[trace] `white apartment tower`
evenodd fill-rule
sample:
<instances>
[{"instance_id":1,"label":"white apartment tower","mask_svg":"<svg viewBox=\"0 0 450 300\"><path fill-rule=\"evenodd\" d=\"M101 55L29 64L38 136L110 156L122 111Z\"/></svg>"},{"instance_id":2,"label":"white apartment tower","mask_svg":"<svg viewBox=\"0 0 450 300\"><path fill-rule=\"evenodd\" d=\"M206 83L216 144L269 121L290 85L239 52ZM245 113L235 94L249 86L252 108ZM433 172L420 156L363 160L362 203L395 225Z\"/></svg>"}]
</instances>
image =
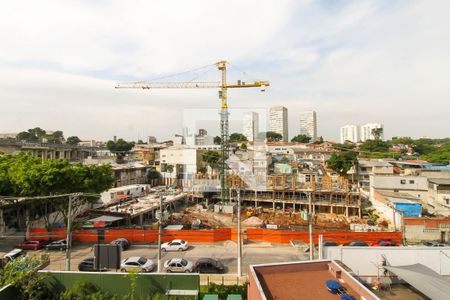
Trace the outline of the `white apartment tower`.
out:
<instances>
[{"instance_id":1,"label":"white apartment tower","mask_svg":"<svg viewBox=\"0 0 450 300\"><path fill-rule=\"evenodd\" d=\"M259 121L258 114L255 112L244 112L243 115L242 134L246 137L248 141L254 141L257 137L259 130Z\"/></svg>"},{"instance_id":2,"label":"white apartment tower","mask_svg":"<svg viewBox=\"0 0 450 300\"><path fill-rule=\"evenodd\" d=\"M282 141L287 142L288 140L288 112L286 107L280 106L274 106L276 107L271 107L269 111L269 129L270 131L278 133L282 135Z\"/></svg>"},{"instance_id":3,"label":"white apartment tower","mask_svg":"<svg viewBox=\"0 0 450 300\"><path fill-rule=\"evenodd\" d=\"M360 140L363 142L370 139L370 140L374 140L375 138L375 136L373 134L373 130L377 128L383 128L383 125L379 123L367 123L369 124L362 125L360 129ZM380 139L383 140L383 134L381 134Z\"/></svg>"},{"instance_id":4,"label":"white apartment tower","mask_svg":"<svg viewBox=\"0 0 450 300\"><path fill-rule=\"evenodd\" d=\"M345 125L340 128L340 143L342 144L346 142L347 141L349 141L353 143L357 143L359 140L359 126L357 125Z\"/></svg>"},{"instance_id":5,"label":"white apartment tower","mask_svg":"<svg viewBox=\"0 0 450 300\"><path fill-rule=\"evenodd\" d=\"M317 140L317 116L315 111L307 111L300 114L300 134L302 134L310 137L313 142Z\"/></svg>"}]
</instances>

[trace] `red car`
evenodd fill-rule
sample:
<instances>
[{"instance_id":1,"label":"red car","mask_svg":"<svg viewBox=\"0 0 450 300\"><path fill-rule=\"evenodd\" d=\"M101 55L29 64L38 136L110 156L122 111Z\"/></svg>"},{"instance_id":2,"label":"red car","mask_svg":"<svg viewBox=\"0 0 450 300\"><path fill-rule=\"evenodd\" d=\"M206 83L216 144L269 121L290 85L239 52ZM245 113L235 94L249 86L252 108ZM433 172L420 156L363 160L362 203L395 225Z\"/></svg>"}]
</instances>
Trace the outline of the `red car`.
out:
<instances>
[{"instance_id":1,"label":"red car","mask_svg":"<svg viewBox=\"0 0 450 300\"><path fill-rule=\"evenodd\" d=\"M378 241L371 244L371 246L385 246L387 247L392 246L396 246L398 245L391 240L378 240Z\"/></svg>"},{"instance_id":2,"label":"red car","mask_svg":"<svg viewBox=\"0 0 450 300\"><path fill-rule=\"evenodd\" d=\"M42 241L29 240L23 242L18 245L18 248L25 250L37 250L43 248L46 242Z\"/></svg>"}]
</instances>

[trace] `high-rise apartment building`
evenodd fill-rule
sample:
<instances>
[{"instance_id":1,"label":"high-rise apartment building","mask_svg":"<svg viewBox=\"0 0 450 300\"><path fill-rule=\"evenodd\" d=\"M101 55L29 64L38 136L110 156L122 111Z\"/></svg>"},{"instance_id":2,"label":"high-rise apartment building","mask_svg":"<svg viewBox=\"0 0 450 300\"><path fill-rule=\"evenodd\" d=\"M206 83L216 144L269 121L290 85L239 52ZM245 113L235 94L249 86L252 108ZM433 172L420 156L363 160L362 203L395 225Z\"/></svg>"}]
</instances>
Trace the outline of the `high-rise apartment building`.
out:
<instances>
[{"instance_id":1,"label":"high-rise apartment building","mask_svg":"<svg viewBox=\"0 0 450 300\"><path fill-rule=\"evenodd\" d=\"M362 125L360 129L360 140L363 142L370 139L371 140L373 140L377 137L373 134L373 130L379 128L383 129L383 125L379 123L367 123L369 124ZM379 138L382 140L383 138L383 132L381 132L381 134Z\"/></svg>"},{"instance_id":2,"label":"high-rise apartment building","mask_svg":"<svg viewBox=\"0 0 450 300\"><path fill-rule=\"evenodd\" d=\"M257 137L259 130L259 121L258 114L255 112L244 112L243 115L242 134L246 137L248 141L254 141Z\"/></svg>"},{"instance_id":3,"label":"high-rise apartment building","mask_svg":"<svg viewBox=\"0 0 450 300\"><path fill-rule=\"evenodd\" d=\"M300 115L300 134L302 134L310 137L312 142L317 140L317 116L315 111L305 111L307 112L302 112Z\"/></svg>"},{"instance_id":4,"label":"high-rise apartment building","mask_svg":"<svg viewBox=\"0 0 450 300\"><path fill-rule=\"evenodd\" d=\"M274 106L276 107L271 107L269 111L269 129L270 131L278 133L282 135L282 141L287 142L288 140L288 112L286 107L280 106Z\"/></svg>"},{"instance_id":5,"label":"high-rise apartment building","mask_svg":"<svg viewBox=\"0 0 450 300\"><path fill-rule=\"evenodd\" d=\"M345 125L340 128L340 143L342 144L346 142L347 141L351 141L349 142L355 143L359 142L359 126L357 125Z\"/></svg>"}]
</instances>

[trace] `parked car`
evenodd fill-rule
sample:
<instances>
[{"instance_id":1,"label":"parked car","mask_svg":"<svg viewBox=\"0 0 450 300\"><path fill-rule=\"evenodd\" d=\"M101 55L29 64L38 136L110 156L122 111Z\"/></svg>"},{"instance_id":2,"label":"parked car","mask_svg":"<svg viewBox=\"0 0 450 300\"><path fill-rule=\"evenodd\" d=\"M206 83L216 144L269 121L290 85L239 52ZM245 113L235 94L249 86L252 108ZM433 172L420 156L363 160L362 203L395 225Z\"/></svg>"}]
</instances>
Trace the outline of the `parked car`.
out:
<instances>
[{"instance_id":1,"label":"parked car","mask_svg":"<svg viewBox=\"0 0 450 300\"><path fill-rule=\"evenodd\" d=\"M194 264L190 261L180 258L174 258L165 262L164 267L165 267L167 272L171 272L186 273L193 272L194 266Z\"/></svg>"},{"instance_id":2,"label":"parked car","mask_svg":"<svg viewBox=\"0 0 450 300\"><path fill-rule=\"evenodd\" d=\"M42 248L45 246L45 242L43 241L32 240L28 240L23 242L18 245L18 248L25 250L37 250Z\"/></svg>"},{"instance_id":3,"label":"parked car","mask_svg":"<svg viewBox=\"0 0 450 300\"><path fill-rule=\"evenodd\" d=\"M3 257L6 261L11 261L20 257L26 254L24 250L16 248L5 254Z\"/></svg>"},{"instance_id":4,"label":"parked car","mask_svg":"<svg viewBox=\"0 0 450 300\"><path fill-rule=\"evenodd\" d=\"M62 251L67 249L67 241L65 240L57 240L59 241L54 241L49 244L48 243L45 247L46 250L58 250Z\"/></svg>"},{"instance_id":5,"label":"parked car","mask_svg":"<svg viewBox=\"0 0 450 300\"><path fill-rule=\"evenodd\" d=\"M353 241L349 243L345 244L345 246L369 246L366 242L362 241L358 241L360 240L356 241Z\"/></svg>"},{"instance_id":6,"label":"parked car","mask_svg":"<svg viewBox=\"0 0 450 300\"><path fill-rule=\"evenodd\" d=\"M200 258L194 265L194 271L200 273L224 273L225 269L223 263L217 260L212 259L208 258Z\"/></svg>"},{"instance_id":7,"label":"parked car","mask_svg":"<svg viewBox=\"0 0 450 300\"><path fill-rule=\"evenodd\" d=\"M167 242L162 244L161 246L161 250L164 251L183 251L188 249L188 242L183 240L177 239L178 240L174 240L171 242Z\"/></svg>"},{"instance_id":8,"label":"parked car","mask_svg":"<svg viewBox=\"0 0 450 300\"><path fill-rule=\"evenodd\" d=\"M92 272L99 272L108 271L108 269L107 268L97 269L95 268L94 261L94 257L90 257L83 260L79 263L78 268L79 271Z\"/></svg>"},{"instance_id":9,"label":"parked car","mask_svg":"<svg viewBox=\"0 0 450 300\"><path fill-rule=\"evenodd\" d=\"M328 240L329 241L324 241L323 243L323 247L339 246L340 244L334 241Z\"/></svg>"},{"instance_id":10,"label":"parked car","mask_svg":"<svg viewBox=\"0 0 450 300\"><path fill-rule=\"evenodd\" d=\"M444 247L446 246L442 243L438 241L428 241L423 243L425 244L423 245L430 247Z\"/></svg>"},{"instance_id":11,"label":"parked car","mask_svg":"<svg viewBox=\"0 0 450 300\"><path fill-rule=\"evenodd\" d=\"M387 239L383 239L385 240L378 240L378 241L371 244L371 246L397 246L397 244L393 242L394 241Z\"/></svg>"},{"instance_id":12,"label":"parked car","mask_svg":"<svg viewBox=\"0 0 450 300\"><path fill-rule=\"evenodd\" d=\"M118 238L118 239L111 241L110 244L115 245L119 245L121 247L122 251L128 250L130 247L130 243L127 239L123 238Z\"/></svg>"},{"instance_id":13,"label":"parked car","mask_svg":"<svg viewBox=\"0 0 450 300\"><path fill-rule=\"evenodd\" d=\"M154 269L155 265L153 261L142 256L133 256L126 259L122 260L121 265L121 270L122 272L126 272L130 270L137 270L140 272L150 272Z\"/></svg>"}]
</instances>

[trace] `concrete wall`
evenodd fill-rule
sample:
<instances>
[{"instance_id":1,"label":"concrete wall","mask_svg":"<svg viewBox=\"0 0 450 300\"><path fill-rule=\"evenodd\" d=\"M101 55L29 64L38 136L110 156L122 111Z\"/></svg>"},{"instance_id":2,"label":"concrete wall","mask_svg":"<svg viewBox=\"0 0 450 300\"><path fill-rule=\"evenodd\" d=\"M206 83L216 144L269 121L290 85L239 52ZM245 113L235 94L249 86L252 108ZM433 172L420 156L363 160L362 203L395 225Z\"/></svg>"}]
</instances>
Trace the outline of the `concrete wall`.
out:
<instances>
[{"instance_id":1,"label":"concrete wall","mask_svg":"<svg viewBox=\"0 0 450 300\"><path fill-rule=\"evenodd\" d=\"M378 274L383 275L383 271L377 267L382 263L383 256L386 257L388 265L395 266L400 266L420 263L430 268L441 275L450 276L450 247L324 247L324 255L326 259L340 260L352 270L357 275L361 277L376 277Z\"/></svg>"},{"instance_id":2,"label":"concrete wall","mask_svg":"<svg viewBox=\"0 0 450 300\"><path fill-rule=\"evenodd\" d=\"M450 234L449 229L441 228L442 229L436 228L426 228L422 225L405 225L405 237L408 243L419 243L423 241L441 241L441 232L445 232L445 241L443 242L450 243Z\"/></svg>"}]
</instances>

